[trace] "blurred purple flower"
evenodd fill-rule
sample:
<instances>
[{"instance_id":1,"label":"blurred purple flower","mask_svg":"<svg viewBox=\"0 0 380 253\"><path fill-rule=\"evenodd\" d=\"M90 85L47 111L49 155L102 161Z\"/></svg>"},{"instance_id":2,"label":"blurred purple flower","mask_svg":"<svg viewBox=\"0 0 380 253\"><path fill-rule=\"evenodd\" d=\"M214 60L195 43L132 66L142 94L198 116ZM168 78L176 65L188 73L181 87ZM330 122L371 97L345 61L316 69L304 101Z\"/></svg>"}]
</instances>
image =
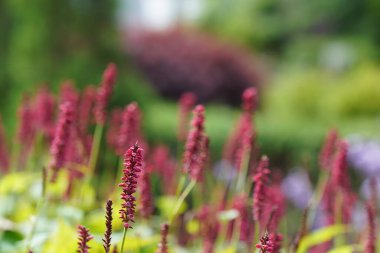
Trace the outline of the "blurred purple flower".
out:
<instances>
[{"instance_id":1,"label":"blurred purple flower","mask_svg":"<svg viewBox=\"0 0 380 253\"><path fill-rule=\"evenodd\" d=\"M360 188L360 192L363 197L367 200L370 200L372 196L371 195L371 189L370 182L370 178L368 178L364 180ZM376 186L377 192L377 201L379 204L380 200L380 177L376 177L376 180L375 180L377 187Z\"/></svg>"},{"instance_id":2,"label":"blurred purple flower","mask_svg":"<svg viewBox=\"0 0 380 253\"><path fill-rule=\"evenodd\" d=\"M287 176L283 181L281 187L286 197L297 207L301 209L306 208L312 196L312 187L308 175L306 171L302 169L298 169Z\"/></svg>"},{"instance_id":3,"label":"blurred purple flower","mask_svg":"<svg viewBox=\"0 0 380 253\"><path fill-rule=\"evenodd\" d=\"M216 178L226 183L230 183L235 179L237 175L237 171L229 161L225 160L221 160L217 162L216 162L214 166L213 167L213 173Z\"/></svg>"},{"instance_id":4,"label":"blurred purple flower","mask_svg":"<svg viewBox=\"0 0 380 253\"><path fill-rule=\"evenodd\" d=\"M367 177L380 176L380 142L373 140L367 140L357 137L350 139L350 146L348 152L348 159L351 165L356 169Z\"/></svg>"},{"instance_id":5,"label":"blurred purple flower","mask_svg":"<svg viewBox=\"0 0 380 253\"><path fill-rule=\"evenodd\" d=\"M352 218L352 223L356 231L361 231L366 228L367 224L367 218L365 205L362 204L364 203L358 202L357 202L355 206L354 206Z\"/></svg>"}]
</instances>

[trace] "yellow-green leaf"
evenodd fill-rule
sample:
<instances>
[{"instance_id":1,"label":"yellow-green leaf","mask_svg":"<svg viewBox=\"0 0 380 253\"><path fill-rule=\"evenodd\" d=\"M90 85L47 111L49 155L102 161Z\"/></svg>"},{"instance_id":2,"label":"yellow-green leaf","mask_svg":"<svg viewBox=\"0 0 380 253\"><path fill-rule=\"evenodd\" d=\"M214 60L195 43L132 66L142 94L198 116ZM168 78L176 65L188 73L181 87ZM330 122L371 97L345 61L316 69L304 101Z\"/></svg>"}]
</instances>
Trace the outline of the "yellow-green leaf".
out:
<instances>
[{"instance_id":1,"label":"yellow-green leaf","mask_svg":"<svg viewBox=\"0 0 380 253\"><path fill-rule=\"evenodd\" d=\"M344 225L338 224L326 227L317 230L309 234L302 238L302 239L297 250L297 253L305 253L310 247L321 244L328 241L341 234L348 232L348 227Z\"/></svg>"}]
</instances>

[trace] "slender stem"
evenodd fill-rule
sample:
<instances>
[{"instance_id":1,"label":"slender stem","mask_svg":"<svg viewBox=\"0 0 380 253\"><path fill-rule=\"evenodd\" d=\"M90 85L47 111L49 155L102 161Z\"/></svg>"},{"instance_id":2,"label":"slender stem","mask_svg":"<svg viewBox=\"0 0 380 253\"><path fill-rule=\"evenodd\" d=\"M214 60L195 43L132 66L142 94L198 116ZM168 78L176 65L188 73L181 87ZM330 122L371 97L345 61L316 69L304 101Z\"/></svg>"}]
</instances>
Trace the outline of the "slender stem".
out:
<instances>
[{"instance_id":1,"label":"slender stem","mask_svg":"<svg viewBox=\"0 0 380 253\"><path fill-rule=\"evenodd\" d=\"M236 169L239 169L238 182L237 180L236 190L237 192L241 192L244 188L244 183L245 183L248 171L249 161L250 157L249 152L250 154L250 149L249 149L244 152L244 153L241 167Z\"/></svg>"},{"instance_id":2,"label":"slender stem","mask_svg":"<svg viewBox=\"0 0 380 253\"><path fill-rule=\"evenodd\" d=\"M124 249L125 237L126 239L127 228L124 227L123 237L121 246L121 250L120 253L121 253L125 252L123 251Z\"/></svg>"},{"instance_id":3,"label":"slender stem","mask_svg":"<svg viewBox=\"0 0 380 253\"><path fill-rule=\"evenodd\" d=\"M169 223L170 225L177 214L182 204L186 198L190 193L193 188L196 184L196 182L195 180L191 180L190 182L182 193L180 197L177 200L175 205L171 216L169 220Z\"/></svg>"},{"instance_id":4,"label":"slender stem","mask_svg":"<svg viewBox=\"0 0 380 253\"><path fill-rule=\"evenodd\" d=\"M186 180L186 176L183 174L181 174L180 180L176 190L176 195L175 195L178 200L178 196L179 197L182 190L185 184Z\"/></svg>"},{"instance_id":5,"label":"slender stem","mask_svg":"<svg viewBox=\"0 0 380 253\"><path fill-rule=\"evenodd\" d=\"M94 137L92 145L90 157L88 166L89 170L89 176L91 180L93 174L96 167L97 162L98 158L101 141L102 137L103 129L104 128L103 125L97 124L95 130Z\"/></svg>"},{"instance_id":6,"label":"slender stem","mask_svg":"<svg viewBox=\"0 0 380 253\"><path fill-rule=\"evenodd\" d=\"M317 209L321 200L322 200L323 194L323 192L326 186L328 178L328 174L327 173L323 171L319 178L317 187L316 192L310 204L310 209L309 207L310 213L309 226L313 223L317 213Z\"/></svg>"}]
</instances>

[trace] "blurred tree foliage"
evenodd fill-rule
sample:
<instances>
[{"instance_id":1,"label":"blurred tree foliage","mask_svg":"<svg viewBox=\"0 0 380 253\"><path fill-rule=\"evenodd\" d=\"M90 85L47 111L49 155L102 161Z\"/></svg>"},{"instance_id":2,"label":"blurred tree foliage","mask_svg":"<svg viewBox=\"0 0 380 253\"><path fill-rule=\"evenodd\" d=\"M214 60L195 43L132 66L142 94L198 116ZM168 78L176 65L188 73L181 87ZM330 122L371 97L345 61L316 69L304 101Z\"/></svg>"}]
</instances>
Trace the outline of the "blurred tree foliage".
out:
<instances>
[{"instance_id":1,"label":"blurred tree foliage","mask_svg":"<svg viewBox=\"0 0 380 253\"><path fill-rule=\"evenodd\" d=\"M1 95L0 106L2 113L8 114L13 111L15 106L18 102L22 92L35 90L36 85L46 82L51 82L55 88L63 78L71 78L75 80L80 88L90 82L97 82L104 67L108 61L117 59L117 38L115 30L114 11L115 1L87 0L64 0L60 1L40 0L31 1L15 0L0 0L0 83Z\"/></svg>"},{"instance_id":2,"label":"blurred tree foliage","mask_svg":"<svg viewBox=\"0 0 380 253\"><path fill-rule=\"evenodd\" d=\"M341 0L257 0L253 1L249 0L208 0L208 7L202 23L205 29L213 32L225 38L242 43L244 45L273 52L280 52L297 37L307 34L328 35L332 34L337 35L357 34L361 36L366 36L378 44L380 41L380 31L377 26L380 22L380 3L376 0L353 0L349 1Z\"/></svg>"}]
</instances>

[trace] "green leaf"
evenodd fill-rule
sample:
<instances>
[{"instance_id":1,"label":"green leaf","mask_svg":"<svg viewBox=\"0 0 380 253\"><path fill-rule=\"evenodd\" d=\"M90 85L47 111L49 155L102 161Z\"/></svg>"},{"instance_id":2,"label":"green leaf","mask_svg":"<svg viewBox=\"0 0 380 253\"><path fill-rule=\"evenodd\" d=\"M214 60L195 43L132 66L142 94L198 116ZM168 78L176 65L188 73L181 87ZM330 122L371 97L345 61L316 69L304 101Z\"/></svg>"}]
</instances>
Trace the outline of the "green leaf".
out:
<instances>
[{"instance_id":1,"label":"green leaf","mask_svg":"<svg viewBox=\"0 0 380 253\"><path fill-rule=\"evenodd\" d=\"M172 215L173 209L177 201L177 198L174 196L163 196L158 199L157 204L158 209L159 209L163 216L168 218ZM180 214L186 211L187 210L187 206L186 202L183 202L180 207L178 211L178 214Z\"/></svg>"},{"instance_id":2,"label":"green leaf","mask_svg":"<svg viewBox=\"0 0 380 253\"><path fill-rule=\"evenodd\" d=\"M354 245L345 245L340 247L334 248L328 251L328 253L348 253L357 252L357 251L361 252L363 249L361 245L356 244Z\"/></svg>"},{"instance_id":3,"label":"green leaf","mask_svg":"<svg viewBox=\"0 0 380 253\"><path fill-rule=\"evenodd\" d=\"M308 249L313 246L318 245L331 240L335 237L342 234L346 233L349 229L347 226L339 224L338 224L326 227L317 230L309 234L302 238L302 239L297 250L297 253L303 253L307 252Z\"/></svg>"}]
</instances>

